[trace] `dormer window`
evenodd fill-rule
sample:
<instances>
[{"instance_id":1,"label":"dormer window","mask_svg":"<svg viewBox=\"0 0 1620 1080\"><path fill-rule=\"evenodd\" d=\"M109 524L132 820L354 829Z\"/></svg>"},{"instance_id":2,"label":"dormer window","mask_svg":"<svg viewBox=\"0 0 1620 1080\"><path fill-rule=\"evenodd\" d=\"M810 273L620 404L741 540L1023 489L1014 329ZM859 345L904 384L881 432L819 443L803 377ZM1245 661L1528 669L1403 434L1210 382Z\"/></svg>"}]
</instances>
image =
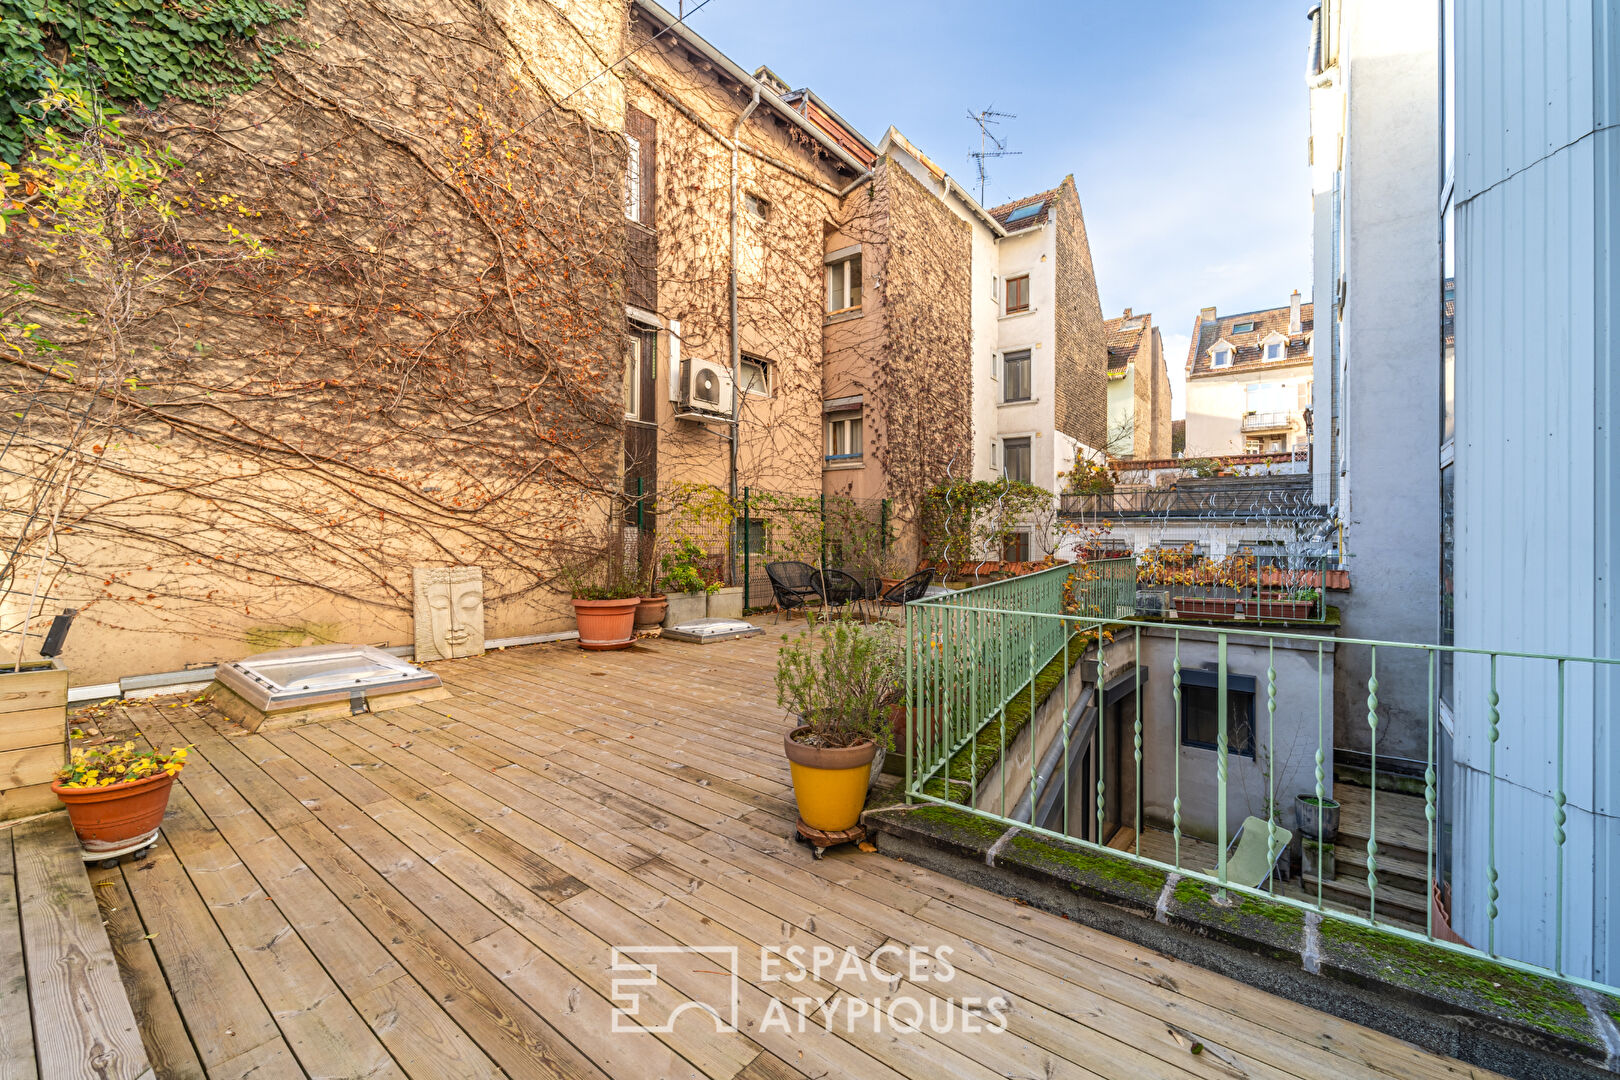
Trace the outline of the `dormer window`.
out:
<instances>
[{"instance_id":1,"label":"dormer window","mask_svg":"<svg viewBox=\"0 0 1620 1080\"><path fill-rule=\"evenodd\" d=\"M1263 338L1261 344L1261 360L1266 361L1280 361L1285 359L1287 351L1287 338L1273 330Z\"/></svg>"},{"instance_id":2,"label":"dormer window","mask_svg":"<svg viewBox=\"0 0 1620 1080\"><path fill-rule=\"evenodd\" d=\"M1278 360L1282 358L1283 354L1283 346L1278 343L1272 343L1265 346L1265 354L1264 358L1269 361Z\"/></svg>"},{"instance_id":3,"label":"dormer window","mask_svg":"<svg viewBox=\"0 0 1620 1080\"><path fill-rule=\"evenodd\" d=\"M1230 366L1231 360L1231 350L1223 346L1216 348L1213 352L1212 367L1222 368Z\"/></svg>"}]
</instances>

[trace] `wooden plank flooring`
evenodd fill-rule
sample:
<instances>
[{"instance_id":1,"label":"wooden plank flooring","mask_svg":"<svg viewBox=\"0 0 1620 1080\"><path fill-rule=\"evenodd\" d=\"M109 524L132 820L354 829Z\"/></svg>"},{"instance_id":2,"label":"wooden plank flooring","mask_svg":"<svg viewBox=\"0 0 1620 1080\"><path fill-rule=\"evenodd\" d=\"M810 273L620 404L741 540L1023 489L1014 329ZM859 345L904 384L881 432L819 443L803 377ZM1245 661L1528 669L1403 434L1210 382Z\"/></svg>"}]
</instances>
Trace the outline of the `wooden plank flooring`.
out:
<instances>
[{"instance_id":1,"label":"wooden plank flooring","mask_svg":"<svg viewBox=\"0 0 1620 1080\"><path fill-rule=\"evenodd\" d=\"M908 864L845 846L818 862L787 838L795 815L771 675L783 626L762 637L703 646L656 642L623 653L587 654L567 645L538 646L434 665L453 693L443 700L282 731L248 735L208 707L180 701L124 706L99 720L105 730L130 729L158 746L195 745L152 856L91 875L156 1077L579 1077L780 1080L823 1077L989 1080L995 1077L1473 1077L1480 1071ZM689 1007L665 1030L615 1031L615 1007L640 994L640 1018L663 1019L691 1000L729 1009L731 950L736 950L737 1029ZM760 948L820 950L833 961L797 982L761 971ZM625 990L613 947L707 950L660 954L658 981ZM871 1014L902 998L895 1017L923 1016L923 1030L909 1033ZM0 861L0 964L7 958L7 879ZM0 1022L18 1013L17 995L0 983ZM990 999L1004 1009L1006 1030L994 1033Z\"/></svg>"},{"instance_id":2,"label":"wooden plank flooring","mask_svg":"<svg viewBox=\"0 0 1620 1080\"><path fill-rule=\"evenodd\" d=\"M12 1080L144 1080L153 1076L143 1045L143 1033L130 1007L74 835L64 812L27 820L0 830L0 1079Z\"/></svg>"}]
</instances>

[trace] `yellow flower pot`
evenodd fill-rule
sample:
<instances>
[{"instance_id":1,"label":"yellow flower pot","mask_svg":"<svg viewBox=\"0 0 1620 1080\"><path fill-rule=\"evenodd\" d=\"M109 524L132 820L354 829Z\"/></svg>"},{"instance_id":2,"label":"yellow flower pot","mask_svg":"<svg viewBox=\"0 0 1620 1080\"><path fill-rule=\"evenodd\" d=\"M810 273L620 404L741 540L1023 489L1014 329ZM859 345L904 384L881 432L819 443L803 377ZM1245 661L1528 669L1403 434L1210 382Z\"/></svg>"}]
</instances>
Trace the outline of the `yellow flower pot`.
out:
<instances>
[{"instance_id":1,"label":"yellow flower pot","mask_svg":"<svg viewBox=\"0 0 1620 1080\"><path fill-rule=\"evenodd\" d=\"M826 832L837 832L849 829L856 825L864 805L871 778L871 767L877 748L874 742L866 741L851 747L835 748L816 747L796 741L796 737L812 729L801 725L784 738L785 753L789 760L794 792L801 820L810 828Z\"/></svg>"}]
</instances>

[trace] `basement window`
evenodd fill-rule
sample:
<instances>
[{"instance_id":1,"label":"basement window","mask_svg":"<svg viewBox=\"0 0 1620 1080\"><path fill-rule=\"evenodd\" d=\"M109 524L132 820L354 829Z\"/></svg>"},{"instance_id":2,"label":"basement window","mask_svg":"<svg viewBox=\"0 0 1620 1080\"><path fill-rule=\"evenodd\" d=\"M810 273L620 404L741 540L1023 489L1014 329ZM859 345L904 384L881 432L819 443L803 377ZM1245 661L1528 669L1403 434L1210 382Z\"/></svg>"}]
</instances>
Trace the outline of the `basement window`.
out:
<instances>
[{"instance_id":1,"label":"basement window","mask_svg":"<svg viewBox=\"0 0 1620 1080\"><path fill-rule=\"evenodd\" d=\"M1181 673L1181 745L1188 747L1213 751L1217 749L1219 722L1218 672L1207 669L1184 669ZM1255 677L1228 673L1227 681L1227 726L1229 754L1253 759L1255 755L1254 715Z\"/></svg>"}]
</instances>

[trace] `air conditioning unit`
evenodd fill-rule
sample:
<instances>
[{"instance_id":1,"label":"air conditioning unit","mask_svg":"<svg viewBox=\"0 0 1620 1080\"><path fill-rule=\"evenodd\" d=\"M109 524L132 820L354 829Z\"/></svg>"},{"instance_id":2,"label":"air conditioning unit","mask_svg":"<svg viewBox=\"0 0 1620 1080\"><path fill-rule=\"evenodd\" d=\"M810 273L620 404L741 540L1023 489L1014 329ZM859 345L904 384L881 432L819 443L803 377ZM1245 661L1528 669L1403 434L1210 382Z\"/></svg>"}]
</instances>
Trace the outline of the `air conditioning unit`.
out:
<instances>
[{"instance_id":1,"label":"air conditioning unit","mask_svg":"<svg viewBox=\"0 0 1620 1080\"><path fill-rule=\"evenodd\" d=\"M734 386L729 368L720 362L699 359L682 359L680 366L680 414L699 419L721 418L730 421L733 409Z\"/></svg>"}]
</instances>

